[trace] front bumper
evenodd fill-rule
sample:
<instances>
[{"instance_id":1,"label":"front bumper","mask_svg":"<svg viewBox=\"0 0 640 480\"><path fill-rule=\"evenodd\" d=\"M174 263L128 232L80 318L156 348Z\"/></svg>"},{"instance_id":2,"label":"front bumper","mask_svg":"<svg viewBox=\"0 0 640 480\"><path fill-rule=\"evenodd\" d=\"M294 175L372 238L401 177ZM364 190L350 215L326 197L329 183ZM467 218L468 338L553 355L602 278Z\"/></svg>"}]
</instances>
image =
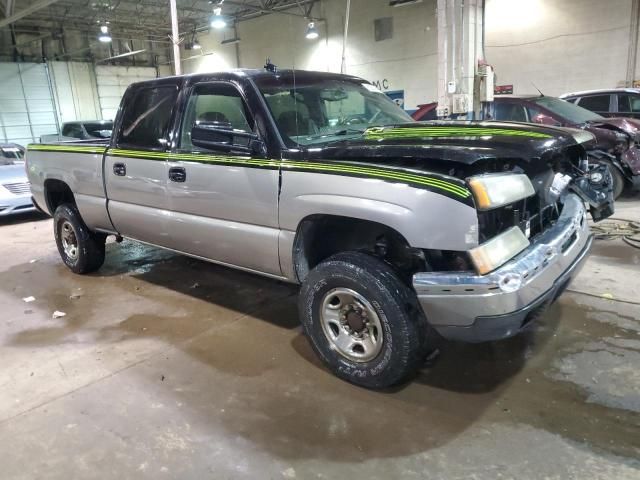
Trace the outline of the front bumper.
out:
<instances>
[{"instance_id":1,"label":"front bumper","mask_svg":"<svg viewBox=\"0 0 640 480\"><path fill-rule=\"evenodd\" d=\"M30 195L10 196L0 196L0 217L25 212L35 211L36 209L34 206Z\"/></svg>"},{"instance_id":2,"label":"front bumper","mask_svg":"<svg viewBox=\"0 0 640 480\"><path fill-rule=\"evenodd\" d=\"M472 272L423 272L413 275L413 285L428 321L443 337L453 340L476 342L496 340L513 336L524 328L546 306L557 298L583 265L591 246L592 238L589 231L584 204L576 194L567 194L562 213L555 224L537 237L528 248L496 270L482 277Z\"/></svg>"}]
</instances>

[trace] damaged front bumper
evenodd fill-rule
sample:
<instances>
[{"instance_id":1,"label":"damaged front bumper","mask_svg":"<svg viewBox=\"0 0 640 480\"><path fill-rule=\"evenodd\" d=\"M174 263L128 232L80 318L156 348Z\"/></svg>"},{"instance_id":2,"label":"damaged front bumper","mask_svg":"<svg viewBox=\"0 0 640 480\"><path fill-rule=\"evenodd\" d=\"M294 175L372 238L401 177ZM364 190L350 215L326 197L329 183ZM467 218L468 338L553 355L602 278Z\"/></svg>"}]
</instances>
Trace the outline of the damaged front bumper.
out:
<instances>
[{"instance_id":1,"label":"damaged front bumper","mask_svg":"<svg viewBox=\"0 0 640 480\"><path fill-rule=\"evenodd\" d=\"M558 297L577 273L585 261L592 242L583 201L574 192L565 196L563 209L556 223L540 235L521 253L488 275L478 275L473 272L423 272L413 275L413 286L428 321L443 337L453 340L476 342L496 340L512 336L521 331L546 306Z\"/></svg>"}]
</instances>

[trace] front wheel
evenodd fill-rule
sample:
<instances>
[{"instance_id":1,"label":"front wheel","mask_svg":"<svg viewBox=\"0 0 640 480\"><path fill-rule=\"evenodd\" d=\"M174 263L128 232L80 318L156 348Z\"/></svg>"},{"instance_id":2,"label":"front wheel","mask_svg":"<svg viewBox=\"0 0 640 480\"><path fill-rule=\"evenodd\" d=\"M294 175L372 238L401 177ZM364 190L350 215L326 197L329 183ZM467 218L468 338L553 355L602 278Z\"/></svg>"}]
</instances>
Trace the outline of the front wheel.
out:
<instances>
[{"instance_id":1,"label":"front wheel","mask_svg":"<svg viewBox=\"0 0 640 480\"><path fill-rule=\"evenodd\" d=\"M82 274L88 273L98 270L105 261L105 235L91 232L84 223L76 207L71 204L64 204L57 207L54 214L54 234L59 253L65 265L75 273Z\"/></svg>"},{"instance_id":2,"label":"front wheel","mask_svg":"<svg viewBox=\"0 0 640 480\"><path fill-rule=\"evenodd\" d=\"M417 370L424 358L429 347L427 343L431 336L414 292L400 280L392 268L381 260L363 253L348 252L335 255L315 267L304 281L300 294L299 309L304 330L318 356L337 376L352 383L369 388L385 388L406 380Z\"/></svg>"}]
</instances>

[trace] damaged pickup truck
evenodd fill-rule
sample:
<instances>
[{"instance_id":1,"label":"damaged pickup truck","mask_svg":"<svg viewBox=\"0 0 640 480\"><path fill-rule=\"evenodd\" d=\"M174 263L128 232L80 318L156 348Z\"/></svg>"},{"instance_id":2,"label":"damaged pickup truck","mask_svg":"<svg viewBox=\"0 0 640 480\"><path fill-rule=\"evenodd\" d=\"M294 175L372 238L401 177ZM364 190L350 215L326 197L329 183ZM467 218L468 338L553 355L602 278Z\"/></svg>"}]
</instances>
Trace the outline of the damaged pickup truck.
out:
<instances>
[{"instance_id":1,"label":"damaged pickup truck","mask_svg":"<svg viewBox=\"0 0 640 480\"><path fill-rule=\"evenodd\" d=\"M520 332L561 293L584 262L592 243L587 220L587 209L596 221L612 214L611 176L606 166L587 164L584 146L593 137L584 131L510 123L414 123L397 105L363 79L342 75L268 68L164 78L131 85L124 95L109 143L80 142L30 145L26 156L34 202L54 217L54 234L62 261L77 274L96 271L104 261L106 236L124 237L217 263L300 285L299 315L305 332L318 356L337 376L364 387L381 388L406 380L419 368L437 336L474 343L505 338Z\"/></svg>"}]
</instances>

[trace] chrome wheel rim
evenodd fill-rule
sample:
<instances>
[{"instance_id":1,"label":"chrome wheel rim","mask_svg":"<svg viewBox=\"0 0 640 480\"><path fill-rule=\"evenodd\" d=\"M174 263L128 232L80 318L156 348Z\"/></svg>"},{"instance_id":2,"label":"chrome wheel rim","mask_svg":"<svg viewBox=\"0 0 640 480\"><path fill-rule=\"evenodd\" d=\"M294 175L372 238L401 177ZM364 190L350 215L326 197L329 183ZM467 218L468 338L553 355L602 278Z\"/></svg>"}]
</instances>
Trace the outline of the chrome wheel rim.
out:
<instances>
[{"instance_id":1,"label":"chrome wheel rim","mask_svg":"<svg viewBox=\"0 0 640 480\"><path fill-rule=\"evenodd\" d=\"M322 328L331 348L349 360L360 363L372 360L380 353L383 345L383 329L378 315L370 303L361 295L351 289L343 288L335 288L326 293L322 300L320 310L320 317Z\"/></svg>"},{"instance_id":2,"label":"chrome wheel rim","mask_svg":"<svg viewBox=\"0 0 640 480\"><path fill-rule=\"evenodd\" d=\"M63 249L67 257L74 260L78 257L78 243L76 235L72 225L68 221L64 221L61 227L60 233Z\"/></svg>"}]
</instances>

